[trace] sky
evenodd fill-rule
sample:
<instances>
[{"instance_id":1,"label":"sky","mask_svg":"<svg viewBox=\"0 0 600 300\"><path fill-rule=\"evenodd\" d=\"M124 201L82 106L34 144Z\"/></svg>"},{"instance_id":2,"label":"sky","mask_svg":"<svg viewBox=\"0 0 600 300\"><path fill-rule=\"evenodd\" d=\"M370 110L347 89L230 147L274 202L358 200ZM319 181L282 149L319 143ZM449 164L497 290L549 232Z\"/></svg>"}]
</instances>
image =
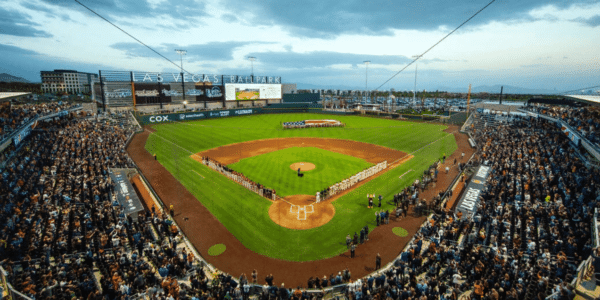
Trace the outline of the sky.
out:
<instances>
[{"instance_id":1,"label":"sky","mask_svg":"<svg viewBox=\"0 0 600 300\"><path fill-rule=\"evenodd\" d=\"M162 72L179 72L181 60L175 49L186 49L188 54L182 57L184 70L196 74L250 75L252 67L249 56L257 57L252 66L255 75L281 76L283 83L297 83L299 88L380 89L413 90L417 68L417 90L467 90L469 84L476 86L510 85L531 89L566 91L600 84L600 2L588 0L545 1L497 0L462 27L392 79L387 81L411 62L413 56L421 54L486 5L490 0L423 1L385 0L359 1L350 0L260 1L234 0L207 1L193 0L79 0L83 4L173 61L169 62L72 0L0 0L0 71L39 83L41 70L68 69L96 73L100 70L124 70ZM363 61L370 61L368 68Z\"/></svg>"}]
</instances>

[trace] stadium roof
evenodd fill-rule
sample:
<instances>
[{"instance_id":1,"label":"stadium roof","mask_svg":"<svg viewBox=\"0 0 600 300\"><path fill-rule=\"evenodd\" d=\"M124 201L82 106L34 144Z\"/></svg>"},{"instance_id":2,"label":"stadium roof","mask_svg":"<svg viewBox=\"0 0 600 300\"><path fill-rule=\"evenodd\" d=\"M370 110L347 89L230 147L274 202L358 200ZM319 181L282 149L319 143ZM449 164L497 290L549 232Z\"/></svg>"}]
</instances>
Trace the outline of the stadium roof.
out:
<instances>
[{"instance_id":1,"label":"stadium roof","mask_svg":"<svg viewBox=\"0 0 600 300\"><path fill-rule=\"evenodd\" d=\"M0 101L7 100L22 96L32 94L28 92L0 92Z\"/></svg>"},{"instance_id":2,"label":"stadium roof","mask_svg":"<svg viewBox=\"0 0 600 300\"><path fill-rule=\"evenodd\" d=\"M565 97L576 101L580 101L597 105L600 105L600 96L588 95L565 95Z\"/></svg>"}]
</instances>

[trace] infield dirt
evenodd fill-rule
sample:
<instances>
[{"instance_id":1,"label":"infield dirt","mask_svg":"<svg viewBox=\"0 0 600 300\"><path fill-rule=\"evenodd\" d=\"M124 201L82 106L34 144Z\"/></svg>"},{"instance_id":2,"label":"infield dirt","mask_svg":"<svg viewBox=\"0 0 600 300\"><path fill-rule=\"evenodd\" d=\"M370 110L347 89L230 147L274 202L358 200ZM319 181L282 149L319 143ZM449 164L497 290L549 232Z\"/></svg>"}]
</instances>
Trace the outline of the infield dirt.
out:
<instances>
[{"instance_id":1,"label":"infield dirt","mask_svg":"<svg viewBox=\"0 0 600 300\"><path fill-rule=\"evenodd\" d=\"M294 170L295 171L299 169L301 171L309 171L315 169L315 165L311 163L305 162L299 162L290 165L290 169Z\"/></svg>"},{"instance_id":2,"label":"infield dirt","mask_svg":"<svg viewBox=\"0 0 600 300\"><path fill-rule=\"evenodd\" d=\"M288 287L305 286L309 277L334 274L347 268L351 271L353 280L363 277L374 271L376 253L380 253L384 265L396 258L426 218L410 216L399 220L392 217L389 225L378 226L369 235L370 241L357 247L355 258L350 258L349 251L328 259L305 262L293 262L270 258L256 253L248 249L238 240L170 173L145 149L146 141L151 132L147 130L134 136L127 150L153 188L166 206L172 205L176 208L175 219L181 225L184 218L190 218L186 223L195 225L184 228L185 234L204 259L217 268L236 277L243 273L250 275L253 269L258 270L258 282L264 285L266 275L273 273L275 284L279 285L283 282ZM445 131L454 133L458 148L446 161L442 168L447 165L452 167L448 175L440 173L435 187L428 189L421 194L425 199L430 200L441 190L446 188L458 174L457 168L453 167L452 159L457 158L461 163L461 152L465 152L467 159L474 152L468 142L468 136L458 133L458 127L452 126ZM208 249L214 244L225 244L227 249L224 253L218 256L208 256ZM392 233L392 228L399 226L408 231L408 236L402 238ZM332 236L331 238L344 242L345 236Z\"/></svg>"},{"instance_id":3,"label":"infield dirt","mask_svg":"<svg viewBox=\"0 0 600 300\"><path fill-rule=\"evenodd\" d=\"M194 155L193 158L201 162L201 157L206 156L216 160L223 164L228 165L239 161L244 158L251 157L283 149L295 147L314 147L359 158L371 163L378 163L387 160L389 165L399 159L404 158L407 154L404 152L377 145L347 140L327 138L277 138L273 139L257 140L227 145L200 152Z\"/></svg>"},{"instance_id":4,"label":"infield dirt","mask_svg":"<svg viewBox=\"0 0 600 300\"><path fill-rule=\"evenodd\" d=\"M227 165L235 163L242 159L294 147L314 147L342 154L360 158L374 164L384 161L388 161L388 168L360 182L351 188L324 201L316 204L316 195L295 195L284 197L282 201L276 201L269 207L269 217L277 224L286 228L300 230L309 229L321 226L329 222L335 216L335 209L331 202L357 187L377 177L413 157L404 152L372 144L348 140L328 138L277 138L252 141L227 145L208 150L192 155L193 159L202 162L201 157L206 156ZM295 170L298 166L294 163L291 168ZM294 204L299 201L303 204Z\"/></svg>"}]
</instances>

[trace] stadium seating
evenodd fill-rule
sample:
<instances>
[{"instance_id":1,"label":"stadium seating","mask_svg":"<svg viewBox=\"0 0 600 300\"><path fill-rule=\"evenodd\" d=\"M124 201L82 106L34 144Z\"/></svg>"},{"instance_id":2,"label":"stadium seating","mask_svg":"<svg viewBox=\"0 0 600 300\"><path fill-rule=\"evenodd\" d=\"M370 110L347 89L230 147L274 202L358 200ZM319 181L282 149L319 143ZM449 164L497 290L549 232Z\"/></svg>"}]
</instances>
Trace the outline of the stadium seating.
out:
<instances>
[{"instance_id":1,"label":"stadium seating","mask_svg":"<svg viewBox=\"0 0 600 300\"><path fill-rule=\"evenodd\" d=\"M173 299L243 298L252 292L262 299L298 299L323 298L322 291L310 294L305 290L293 294L277 288L251 289L245 277L235 279L224 273L210 274L180 242L182 236L166 214L145 210L136 221L125 215L112 196L113 187L108 181L108 168L133 167L124 149L126 140L132 133L122 118L112 123L66 117L40 125L18 148L3 156L3 168L0 172L0 255L7 279L21 293L36 299L121 299L161 299L170 295ZM600 203L600 172L584 165L558 127L544 119L518 118L499 121L492 126L476 126L472 135L478 149L473 164L493 167L473 218L461 218L439 207L440 199L436 197L434 211L392 266L373 277L350 281L345 275L343 292L348 299L391 298L395 300L421 297L458 300L460 293L472 290L471 299L540 299L553 293L568 298L573 290L564 284L575 276L580 262L591 255L594 237L590 227L594 210ZM588 111L558 109L561 118L584 131L594 141L598 115ZM29 117L49 112L43 109L28 107L14 110L17 115L3 115L3 122L18 124ZM487 116L478 123L493 122ZM585 126L592 126L594 130L585 131Z\"/></svg>"}]
</instances>

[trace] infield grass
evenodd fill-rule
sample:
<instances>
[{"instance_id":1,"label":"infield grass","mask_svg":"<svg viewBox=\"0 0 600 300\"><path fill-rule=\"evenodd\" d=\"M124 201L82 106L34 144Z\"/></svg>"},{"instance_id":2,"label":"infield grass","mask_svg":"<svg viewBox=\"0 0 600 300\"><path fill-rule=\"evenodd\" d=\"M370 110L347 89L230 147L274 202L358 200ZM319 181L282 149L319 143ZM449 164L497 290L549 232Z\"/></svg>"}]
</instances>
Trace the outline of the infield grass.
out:
<instances>
[{"instance_id":1,"label":"infield grass","mask_svg":"<svg viewBox=\"0 0 600 300\"><path fill-rule=\"evenodd\" d=\"M227 166L234 170L240 172L253 181L274 189L280 197L302 194L312 195L365 169L372 165L362 159L313 147L293 147L243 159L236 163ZM290 165L298 162L307 162L315 164L315 169L303 172L303 177L297 177L297 170L291 170Z\"/></svg>"},{"instance_id":2,"label":"infield grass","mask_svg":"<svg viewBox=\"0 0 600 300\"><path fill-rule=\"evenodd\" d=\"M149 136L146 147L149 152L158 154L159 162L168 170L238 239L249 249L266 256L291 261L306 261L322 259L338 255L346 251L345 236L357 232L367 223L372 230L375 226L374 210L367 208L365 194L370 193L381 194L384 200L382 209L393 209L392 197L419 177L426 168L445 154L450 156L457 148L454 136L443 131L447 127L437 124L417 123L364 117L315 114L263 114L259 115L204 120L191 122L154 125L155 132ZM336 213L330 222L320 227L307 230L295 230L284 228L274 223L267 214L271 202L249 191L191 158L192 154L219 146L253 140L282 137L316 137L345 139L375 144L406 152L415 156L411 160L379 176L333 202ZM346 128L319 128L299 130L282 130L281 123L307 119L336 119L346 124Z\"/></svg>"}]
</instances>

